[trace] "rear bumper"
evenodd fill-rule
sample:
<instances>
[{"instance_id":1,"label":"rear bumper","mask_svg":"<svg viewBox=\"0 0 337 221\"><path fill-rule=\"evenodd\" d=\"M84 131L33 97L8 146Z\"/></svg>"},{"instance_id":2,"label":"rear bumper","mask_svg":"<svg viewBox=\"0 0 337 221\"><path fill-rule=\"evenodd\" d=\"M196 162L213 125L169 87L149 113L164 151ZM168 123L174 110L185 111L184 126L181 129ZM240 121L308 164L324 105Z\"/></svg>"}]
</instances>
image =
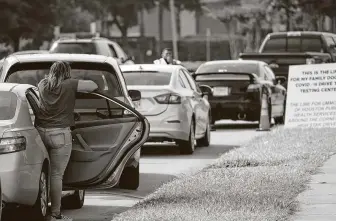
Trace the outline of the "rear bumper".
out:
<instances>
[{"instance_id":1,"label":"rear bumper","mask_svg":"<svg viewBox=\"0 0 337 221\"><path fill-rule=\"evenodd\" d=\"M237 116L239 113L247 115L247 119L255 120L255 118L259 117L260 109L260 102L258 101L244 100L246 101L236 101L220 100L214 101L210 101L212 117L214 120L229 119L237 119Z\"/></svg>"},{"instance_id":2,"label":"rear bumper","mask_svg":"<svg viewBox=\"0 0 337 221\"><path fill-rule=\"evenodd\" d=\"M166 111L159 115L155 116L146 116L151 126L150 131L148 142L161 142L165 141L184 140L188 140L189 134L189 123L190 121L188 111L183 111L182 106L178 105L169 107Z\"/></svg>"}]
</instances>

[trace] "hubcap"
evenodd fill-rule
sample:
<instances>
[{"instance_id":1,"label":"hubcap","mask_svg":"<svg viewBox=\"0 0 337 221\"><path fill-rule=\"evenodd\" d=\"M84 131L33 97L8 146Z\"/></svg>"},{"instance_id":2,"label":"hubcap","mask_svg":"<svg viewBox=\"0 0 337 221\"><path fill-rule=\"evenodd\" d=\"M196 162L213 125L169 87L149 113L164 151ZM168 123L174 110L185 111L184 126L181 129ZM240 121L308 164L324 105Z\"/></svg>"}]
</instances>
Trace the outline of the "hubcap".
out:
<instances>
[{"instance_id":1,"label":"hubcap","mask_svg":"<svg viewBox=\"0 0 337 221\"><path fill-rule=\"evenodd\" d=\"M40 202L42 215L45 216L47 212L47 208L48 204L47 199L48 199L47 194L47 186L46 177L44 172L42 172L40 179Z\"/></svg>"},{"instance_id":2,"label":"hubcap","mask_svg":"<svg viewBox=\"0 0 337 221\"><path fill-rule=\"evenodd\" d=\"M84 190L79 190L79 197L80 201L83 201L84 197Z\"/></svg>"}]
</instances>

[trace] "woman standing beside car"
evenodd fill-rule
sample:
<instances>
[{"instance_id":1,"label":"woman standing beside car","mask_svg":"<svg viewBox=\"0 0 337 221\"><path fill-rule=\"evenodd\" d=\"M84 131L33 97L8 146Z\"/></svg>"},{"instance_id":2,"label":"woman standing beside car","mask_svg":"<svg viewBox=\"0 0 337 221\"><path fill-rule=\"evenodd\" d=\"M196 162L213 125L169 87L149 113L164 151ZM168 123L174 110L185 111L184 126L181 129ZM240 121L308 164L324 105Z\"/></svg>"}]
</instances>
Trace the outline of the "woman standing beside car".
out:
<instances>
[{"instance_id":1,"label":"woman standing beside car","mask_svg":"<svg viewBox=\"0 0 337 221\"><path fill-rule=\"evenodd\" d=\"M51 221L71 221L72 219L62 215L60 210L61 206L62 188L62 183L63 175L69 161L72 148L72 137L70 127L74 126L74 112L76 96L76 92L90 92L96 90L98 87L96 83L92 81L84 80L71 79L70 71L71 69L69 64L61 61L56 61L51 67L48 75L38 84L38 88L40 96L40 107L36 119L36 126L44 143L48 150L50 159L51 173L51 188L50 192L51 198Z\"/></svg>"}]
</instances>

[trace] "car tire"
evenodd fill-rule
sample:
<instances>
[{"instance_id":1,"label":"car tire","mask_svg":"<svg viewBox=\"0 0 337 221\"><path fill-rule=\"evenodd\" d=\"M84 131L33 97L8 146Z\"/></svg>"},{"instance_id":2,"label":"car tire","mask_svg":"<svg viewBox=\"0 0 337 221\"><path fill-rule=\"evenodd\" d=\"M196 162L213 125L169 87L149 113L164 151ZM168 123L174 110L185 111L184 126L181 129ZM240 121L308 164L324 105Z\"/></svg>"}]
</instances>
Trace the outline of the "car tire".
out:
<instances>
[{"instance_id":1,"label":"car tire","mask_svg":"<svg viewBox=\"0 0 337 221\"><path fill-rule=\"evenodd\" d=\"M180 150L180 153L185 155L189 154L187 155L193 154L193 153L195 149L195 136L194 121L192 121L190 127L189 139L186 141L179 141L178 145Z\"/></svg>"},{"instance_id":2,"label":"car tire","mask_svg":"<svg viewBox=\"0 0 337 221\"><path fill-rule=\"evenodd\" d=\"M2 213L3 206L2 208L3 205L2 202L2 194L1 183L1 179L0 181L0 221L1 221Z\"/></svg>"},{"instance_id":3,"label":"car tire","mask_svg":"<svg viewBox=\"0 0 337 221\"><path fill-rule=\"evenodd\" d=\"M35 204L32 209L34 220L39 221L43 221L45 220L47 216L48 204L48 179L47 174L45 169L43 169L40 175L39 183L39 187L38 196Z\"/></svg>"},{"instance_id":4,"label":"car tire","mask_svg":"<svg viewBox=\"0 0 337 221\"><path fill-rule=\"evenodd\" d=\"M210 125L211 123L210 128L211 131L215 131L216 130L215 125L216 120L211 116L210 117Z\"/></svg>"},{"instance_id":5,"label":"car tire","mask_svg":"<svg viewBox=\"0 0 337 221\"><path fill-rule=\"evenodd\" d=\"M138 189L139 185L140 175L139 169L139 165L138 163L137 167L125 167L120 178L119 183L119 187L123 189L134 190Z\"/></svg>"},{"instance_id":6,"label":"car tire","mask_svg":"<svg viewBox=\"0 0 337 221\"><path fill-rule=\"evenodd\" d=\"M285 121L285 113L282 114L284 115L275 118L274 121L275 119L275 124L278 125L283 125Z\"/></svg>"},{"instance_id":7,"label":"car tire","mask_svg":"<svg viewBox=\"0 0 337 221\"><path fill-rule=\"evenodd\" d=\"M197 140L197 146L200 147L208 147L210 144L210 139L211 135L210 130L211 132L211 127L210 122L209 122L206 127L207 127L206 130L205 134L201 139Z\"/></svg>"},{"instance_id":8,"label":"car tire","mask_svg":"<svg viewBox=\"0 0 337 221\"><path fill-rule=\"evenodd\" d=\"M275 119L275 123L278 124L283 125L285 122L286 106L286 102L284 100L283 111L283 112L282 116L278 117Z\"/></svg>"},{"instance_id":9,"label":"car tire","mask_svg":"<svg viewBox=\"0 0 337 221\"><path fill-rule=\"evenodd\" d=\"M63 197L61 201L62 208L65 209L79 209L83 207L85 199L85 190L76 190L74 194L67 196Z\"/></svg>"}]
</instances>

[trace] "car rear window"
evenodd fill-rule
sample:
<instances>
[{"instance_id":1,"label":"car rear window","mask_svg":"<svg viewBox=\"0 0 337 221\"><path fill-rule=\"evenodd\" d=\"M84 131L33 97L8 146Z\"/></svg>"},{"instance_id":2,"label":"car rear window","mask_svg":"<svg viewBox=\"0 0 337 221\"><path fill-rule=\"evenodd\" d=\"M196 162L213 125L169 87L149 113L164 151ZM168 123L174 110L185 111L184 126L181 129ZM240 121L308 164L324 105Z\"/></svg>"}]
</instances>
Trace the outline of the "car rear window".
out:
<instances>
[{"instance_id":1,"label":"car rear window","mask_svg":"<svg viewBox=\"0 0 337 221\"><path fill-rule=\"evenodd\" d=\"M170 84L171 76L172 74L168 72L140 72L136 71L138 72L124 72L123 74L127 85L152 85L159 86L168 85Z\"/></svg>"},{"instance_id":2,"label":"car rear window","mask_svg":"<svg viewBox=\"0 0 337 221\"><path fill-rule=\"evenodd\" d=\"M201 75L197 75L196 77L196 81L210 81L227 80L250 80L250 79L249 75L241 75L233 74L227 73L229 74L217 74Z\"/></svg>"},{"instance_id":3,"label":"car rear window","mask_svg":"<svg viewBox=\"0 0 337 221\"><path fill-rule=\"evenodd\" d=\"M17 104L17 97L14 93L5 91L0 91L0 120L10 120L14 118L16 112Z\"/></svg>"},{"instance_id":4,"label":"car rear window","mask_svg":"<svg viewBox=\"0 0 337 221\"><path fill-rule=\"evenodd\" d=\"M80 54L97 54L97 52L95 44L90 42L85 43L79 42L75 42L73 43L58 43L53 46L50 51L52 53L61 53Z\"/></svg>"},{"instance_id":5,"label":"car rear window","mask_svg":"<svg viewBox=\"0 0 337 221\"><path fill-rule=\"evenodd\" d=\"M112 67L108 67L104 65L97 64L83 63L71 63L71 77L75 79L87 80L91 80L95 82L98 86L101 93L111 97L119 97L123 96L122 87L121 89L120 83L116 74ZM49 68L53 63L25 63L27 64L17 66L13 68L8 72L10 73L5 82L14 83L28 84L32 85L37 86L40 81L49 73Z\"/></svg>"},{"instance_id":6,"label":"car rear window","mask_svg":"<svg viewBox=\"0 0 337 221\"><path fill-rule=\"evenodd\" d=\"M228 72L228 73L232 72L247 73L254 73L259 76L258 65L254 63L250 64L244 63L219 63L217 64L209 64L203 65L195 72L198 73L223 73Z\"/></svg>"},{"instance_id":7,"label":"car rear window","mask_svg":"<svg viewBox=\"0 0 337 221\"><path fill-rule=\"evenodd\" d=\"M265 45L263 49L263 52L271 52L269 53L278 52L324 52L322 42L320 37L318 35L317 37L313 36L312 37L308 36L309 37L305 36L290 37L284 36L282 37L274 37L268 40Z\"/></svg>"}]
</instances>

